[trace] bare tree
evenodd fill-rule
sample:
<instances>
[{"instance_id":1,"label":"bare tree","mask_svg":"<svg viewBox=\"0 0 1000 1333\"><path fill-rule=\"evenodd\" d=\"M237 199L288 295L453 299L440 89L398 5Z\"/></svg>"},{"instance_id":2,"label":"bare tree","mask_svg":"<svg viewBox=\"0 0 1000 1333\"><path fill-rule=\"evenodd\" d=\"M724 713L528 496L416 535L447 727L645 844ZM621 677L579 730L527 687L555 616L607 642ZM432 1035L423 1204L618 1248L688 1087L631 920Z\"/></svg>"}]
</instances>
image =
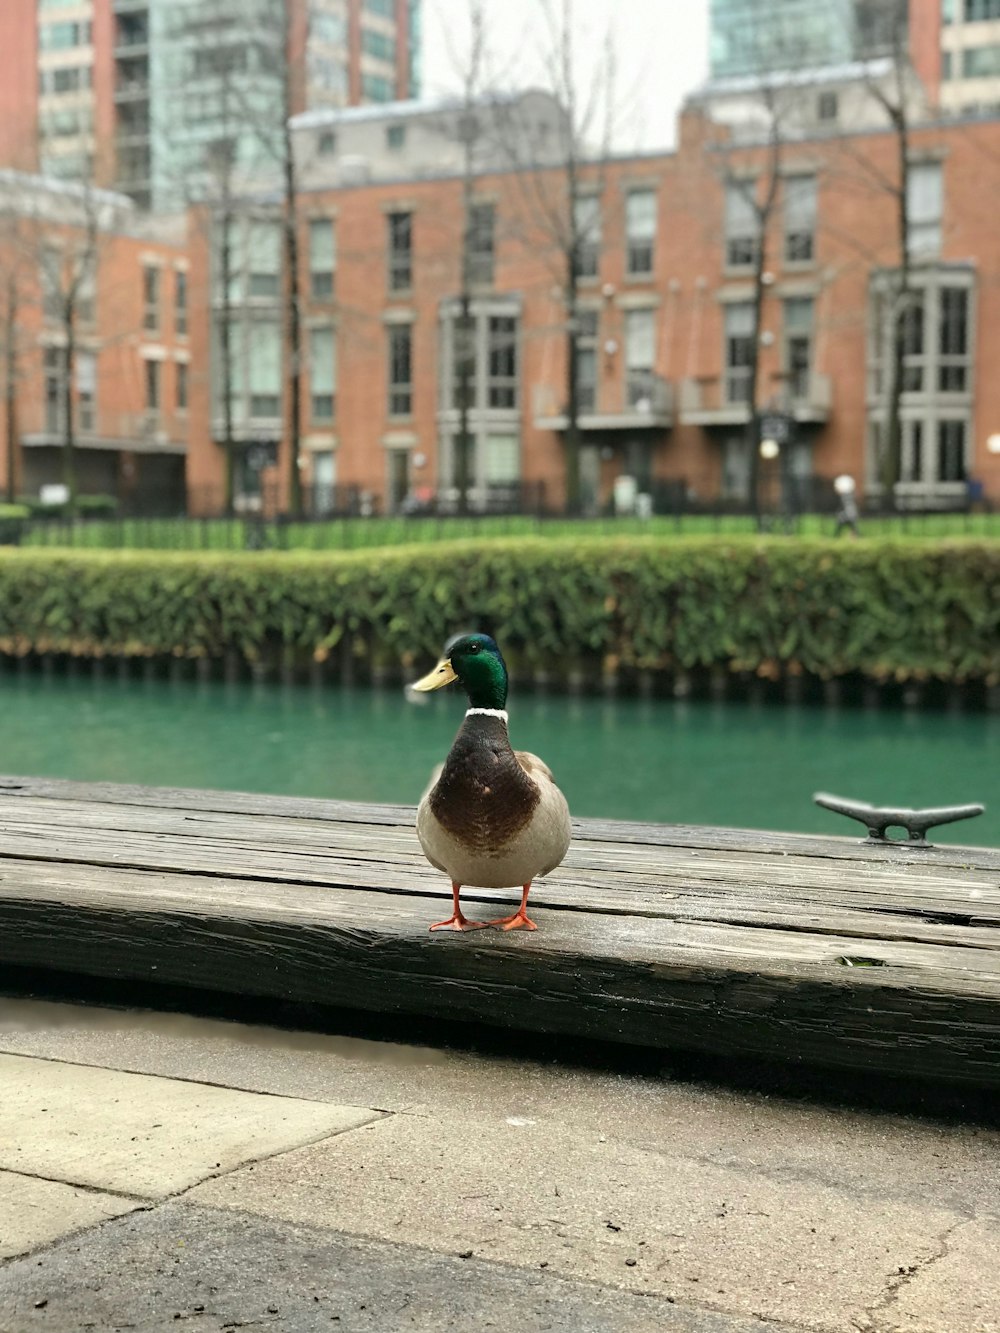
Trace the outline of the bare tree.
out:
<instances>
[{"instance_id":1,"label":"bare tree","mask_svg":"<svg viewBox=\"0 0 1000 1333\"><path fill-rule=\"evenodd\" d=\"M554 142L513 103L511 113L500 129L501 146L512 167L528 220L524 239L529 245L540 239L561 300L565 346L565 478L567 511L574 513L581 509L581 405L579 375L580 289L583 256L593 241L594 213L586 206L593 191L603 192L603 168L610 154L614 113L614 46L609 33L606 39L604 68L586 90L578 66L575 36L578 29L576 0L541 0L549 38L543 55L549 90L562 109Z\"/></svg>"}]
</instances>

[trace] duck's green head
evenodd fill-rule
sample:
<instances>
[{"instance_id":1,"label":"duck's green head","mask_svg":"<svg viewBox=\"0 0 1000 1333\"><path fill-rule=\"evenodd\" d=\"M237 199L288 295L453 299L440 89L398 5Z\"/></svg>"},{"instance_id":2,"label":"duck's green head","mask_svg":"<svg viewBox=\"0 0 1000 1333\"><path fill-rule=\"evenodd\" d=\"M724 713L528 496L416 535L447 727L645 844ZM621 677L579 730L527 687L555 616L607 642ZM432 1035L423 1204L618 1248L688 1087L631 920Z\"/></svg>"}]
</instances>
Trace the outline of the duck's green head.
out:
<instances>
[{"instance_id":1,"label":"duck's green head","mask_svg":"<svg viewBox=\"0 0 1000 1333\"><path fill-rule=\"evenodd\" d=\"M412 685L411 689L422 692L435 690L456 680L464 687L472 707L503 710L506 704L508 681L507 669L498 646L489 635L476 633L457 636L448 643L440 660L432 671Z\"/></svg>"}]
</instances>

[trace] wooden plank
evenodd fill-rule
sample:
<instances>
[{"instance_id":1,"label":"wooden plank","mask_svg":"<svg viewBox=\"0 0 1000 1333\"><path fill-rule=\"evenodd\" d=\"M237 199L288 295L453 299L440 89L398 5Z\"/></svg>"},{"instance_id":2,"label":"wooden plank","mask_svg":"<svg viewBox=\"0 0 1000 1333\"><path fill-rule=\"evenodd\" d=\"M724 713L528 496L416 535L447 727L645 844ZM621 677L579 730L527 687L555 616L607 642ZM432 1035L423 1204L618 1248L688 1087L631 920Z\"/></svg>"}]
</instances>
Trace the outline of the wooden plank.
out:
<instances>
[{"instance_id":1,"label":"wooden plank","mask_svg":"<svg viewBox=\"0 0 1000 1333\"><path fill-rule=\"evenodd\" d=\"M984 869L1000 870L1000 849L944 844L917 851L907 847L883 847L867 845L860 836L822 836L708 826L666 825L576 818L574 835L593 841L652 846L669 845L724 851L739 850L807 855L890 864L904 863L916 855L930 864L963 866L973 864ZM92 783L0 775L0 804L7 797L14 799L45 797L56 800L93 800L116 805L134 805L144 808L169 807L194 812L240 813L265 817L294 817L392 827L413 824L415 807L347 802L320 799L191 789L149 788L126 784ZM831 818L831 828L846 828L848 823Z\"/></svg>"},{"instance_id":2,"label":"wooden plank","mask_svg":"<svg viewBox=\"0 0 1000 1333\"><path fill-rule=\"evenodd\" d=\"M6 861L0 896L0 961L131 980L159 982L268 997L505 1024L518 1028L648 1045L791 1060L1000 1085L1000 975L976 968L977 950L891 945L884 969L844 968L836 957L851 941L809 941L785 932L748 932L757 942L756 960L731 955L725 931L616 917L538 913L546 930L530 937L484 932L462 937L428 935L425 914L412 899L377 894L325 895L311 886L285 885L249 895L243 881Z\"/></svg>"},{"instance_id":3,"label":"wooden plank","mask_svg":"<svg viewBox=\"0 0 1000 1333\"><path fill-rule=\"evenodd\" d=\"M412 825L413 809L202 792L0 779L0 962L320 1003L488 1022L579 1036L930 1076L1000 1086L1000 863L989 849L942 848L930 853L859 847L855 841L582 821L564 867L532 893L542 931L535 935L429 936L426 924L442 914L448 885L422 858ZM467 890L464 899L484 916L513 895ZM880 965L848 968L843 960L860 956Z\"/></svg>"}]
</instances>

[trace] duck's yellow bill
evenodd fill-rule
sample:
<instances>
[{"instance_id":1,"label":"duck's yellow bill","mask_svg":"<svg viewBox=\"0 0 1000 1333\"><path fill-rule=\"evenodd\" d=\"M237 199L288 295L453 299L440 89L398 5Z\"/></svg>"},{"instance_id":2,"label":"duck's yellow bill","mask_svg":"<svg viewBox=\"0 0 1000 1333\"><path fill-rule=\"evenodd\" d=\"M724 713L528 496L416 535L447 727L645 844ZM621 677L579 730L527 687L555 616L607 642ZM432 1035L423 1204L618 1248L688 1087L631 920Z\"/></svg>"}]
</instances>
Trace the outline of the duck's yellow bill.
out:
<instances>
[{"instance_id":1,"label":"duck's yellow bill","mask_svg":"<svg viewBox=\"0 0 1000 1333\"><path fill-rule=\"evenodd\" d=\"M410 685L408 689L419 692L429 692L442 687L456 680L457 676L452 667L451 662L448 658L442 658L433 670L419 680Z\"/></svg>"}]
</instances>

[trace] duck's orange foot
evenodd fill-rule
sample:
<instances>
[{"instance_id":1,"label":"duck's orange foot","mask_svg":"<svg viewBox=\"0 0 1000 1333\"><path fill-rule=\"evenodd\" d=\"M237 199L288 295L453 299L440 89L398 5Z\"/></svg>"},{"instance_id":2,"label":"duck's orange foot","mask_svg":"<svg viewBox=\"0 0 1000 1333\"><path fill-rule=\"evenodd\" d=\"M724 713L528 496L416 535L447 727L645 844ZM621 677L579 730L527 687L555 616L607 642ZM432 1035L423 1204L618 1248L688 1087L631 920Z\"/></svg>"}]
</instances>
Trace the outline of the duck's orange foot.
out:
<instances>
[{"instance_id":1,"label":"duck's orange foot","mask_svg":"<svg viewBox=\"0 0 1000 1333\"><path fill-rule=\"evenodd\" d=\"M462 932L486 928L489 923L467 919L460 911L447 920L432 924L428 929L432 932L443 930L450 930L458 932Z\"/></svg>"},{"instance_id":2,"label":"duck's orange foot","mask_svg":"<svg viewBox=\"0 0 1000 1333\"><path fill-rule=\"evenodd\" d=\"M498 926L507 931L522 929L534 932L538 927L523 911L519 912L511 916L491 921L487 924L491 926Z\"/></svg>"}]
</instances>

